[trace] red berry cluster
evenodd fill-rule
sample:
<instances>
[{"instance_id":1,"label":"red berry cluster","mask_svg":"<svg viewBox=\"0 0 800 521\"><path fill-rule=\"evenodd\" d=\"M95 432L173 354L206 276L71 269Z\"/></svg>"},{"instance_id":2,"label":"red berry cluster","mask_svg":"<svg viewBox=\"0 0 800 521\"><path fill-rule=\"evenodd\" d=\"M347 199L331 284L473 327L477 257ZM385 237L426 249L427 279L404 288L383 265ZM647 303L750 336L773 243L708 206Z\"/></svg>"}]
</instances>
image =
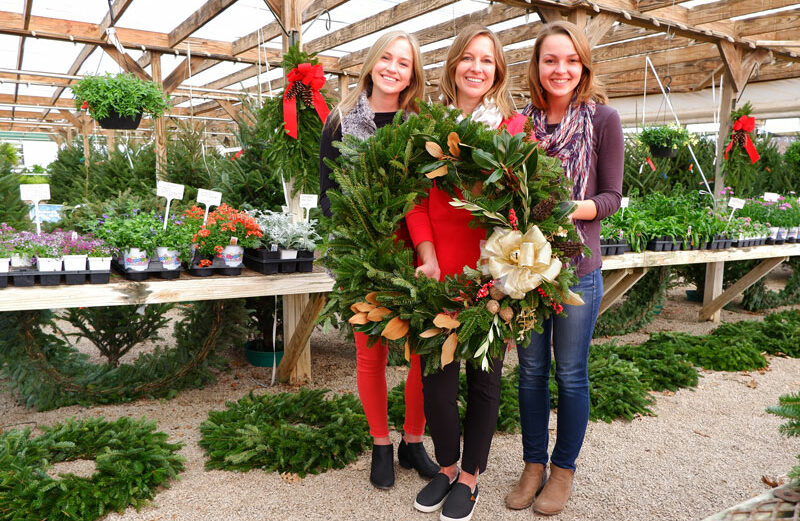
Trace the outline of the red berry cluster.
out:
<instances>
[{"instance_id":1,"label":"red berry cluster","mask_svg":"<svg viewBox=\"0 0 800 521\"><path fill-rule=\"evenodd\" d=\"M515 231L518 229L518 218L517 218L515 210L513 208L509 210L509 220L511 225Z\"/></svg>"},{"instance_id":2,"label":"red berry cluster","mask_svg":"<svg viewBox=\"0 0 800 521\"><path fill-rule=\"evenodd\" d=\"M562 305L554 301L550 300L549 306L550 305L555 313L558 314L562 313L564 309ZM538 293L545 299L550 299L550 297L541 287L537 287Z\"/></svg>"},{"instance_id":3,"label":"red berry cluster","mask_svg":"<svg viewBox=\"0 0 800 521\"><path fill-rule=\"evenodd\" d=\"M493 287L494 286L496 281L493 279L483 285L479 290L476 295L476 299L480 299L485 297L488 296L489 292L489 288Z\"/></svg>"}]
</instances>

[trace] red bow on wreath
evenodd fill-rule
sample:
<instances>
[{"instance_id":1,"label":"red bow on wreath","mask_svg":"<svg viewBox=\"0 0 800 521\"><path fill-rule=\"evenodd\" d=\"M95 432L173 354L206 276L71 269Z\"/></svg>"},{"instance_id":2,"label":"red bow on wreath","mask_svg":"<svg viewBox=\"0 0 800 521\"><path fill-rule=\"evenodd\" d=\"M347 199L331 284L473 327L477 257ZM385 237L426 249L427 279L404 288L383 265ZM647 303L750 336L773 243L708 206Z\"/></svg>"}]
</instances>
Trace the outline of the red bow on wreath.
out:
<instances>
[{"instance_id":1,"label":"red bow on wreath","mask_svg":"<svg viewBox=\"0 0 800 521\"><path fill-rule=\"evenodd\" d=\"M754 117L743 115L734 122L733 131L734 135L738 131L744 132L744 147L752 163L754 163L760 159L760 157L750 137L750 132L754 131L756 121ZM728 153L734 145L734 137L732 136L731 140L725 149L725 159L728 160Z\"/></svg>"},{"instance_id":2,"label":"red bow on wreath","mask_svg":"<svg viewBox=\"0 0 800 521\"><path fill-rule=\"evenodd\" d=\"M283 105L285 129L290 136L297 139L297 115L296 100L288 98L288 94L292 89L294 83L298 81L311 88L312 92L312 98L314 107L321 120L324 122L329 114L329 109L323 97L319 91L325 83L324 73L322 65L313 65L309 63L301 63L289 72L287 76L288 84L285 90L284 95Z\"/></svg>"}]
</instances>

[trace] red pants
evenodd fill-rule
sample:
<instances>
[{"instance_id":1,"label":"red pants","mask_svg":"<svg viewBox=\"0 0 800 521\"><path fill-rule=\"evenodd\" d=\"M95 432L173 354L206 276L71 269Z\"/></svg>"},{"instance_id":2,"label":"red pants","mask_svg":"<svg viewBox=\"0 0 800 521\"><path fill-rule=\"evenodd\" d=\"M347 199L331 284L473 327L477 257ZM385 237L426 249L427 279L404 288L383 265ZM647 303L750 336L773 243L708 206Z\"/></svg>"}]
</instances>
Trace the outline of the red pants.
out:
<instances>
[{"instance_id":1,"label":"red pants","mask_svg":"<svg viewBox=\"0 0 800 521\"><path fill-rule=\"evenodd\" d=\"M359 332L354 332L357 354L357 383L359 394L370 428L370 434L377 438L389 436L387 407L387 397L386 368L388 353L388 345L384 342L378 341L367 347L368 336ZM411 355L411 365L405 385L405 420L403 428L406 433L413 435L423 435L425 426L424 403L422 389L421 368L419 355Z\"/></svg>"}]
</instances>

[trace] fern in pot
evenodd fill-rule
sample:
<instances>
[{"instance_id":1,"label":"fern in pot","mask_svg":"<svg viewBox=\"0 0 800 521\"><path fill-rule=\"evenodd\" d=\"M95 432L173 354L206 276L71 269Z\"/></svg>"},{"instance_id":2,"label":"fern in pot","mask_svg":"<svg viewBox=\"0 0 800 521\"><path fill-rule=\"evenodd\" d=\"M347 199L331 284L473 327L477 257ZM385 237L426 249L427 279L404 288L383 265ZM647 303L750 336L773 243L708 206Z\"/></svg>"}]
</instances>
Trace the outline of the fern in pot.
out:
<instances>
[{"instance_id":1,"label":"fern in pot","mask_svg":"<svg viewBox=\"0 0 800 521\"><path fill-rule=\"evenodd\" d=\"M678 149L693 141L692 137L686 128L675 124L643 127L638 139L641 144L648 147L653 157L676 158Z\"/></svg>"},{"instance_id":2,"label":"fern in pot","mask_svg":"<svg viewBox=\"0 0 800 521\"><path fill-rule=\"evenodd\" d=\"M129 73L120 73L116 75L88 75L70 87L73 92L76 109L88 110L90 114L104 129L137 129L144 112L157 119L169 109L168 97L164 95L161 86L151 81L142 80Z\"/></svg>"}]
</instances>

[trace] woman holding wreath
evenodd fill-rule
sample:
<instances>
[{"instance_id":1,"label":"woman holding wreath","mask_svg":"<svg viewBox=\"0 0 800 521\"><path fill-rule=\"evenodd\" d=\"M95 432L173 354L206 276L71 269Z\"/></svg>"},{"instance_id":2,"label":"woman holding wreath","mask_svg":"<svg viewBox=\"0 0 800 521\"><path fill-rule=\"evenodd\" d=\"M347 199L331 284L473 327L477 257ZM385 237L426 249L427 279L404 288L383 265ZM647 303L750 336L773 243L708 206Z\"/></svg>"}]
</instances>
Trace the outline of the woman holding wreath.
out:
<instances>
[{"instance_id":1,"label":"woman holding wreath","mask_svg":"<svg viewBox=\"0 0 800 521\"><path fill-rule=\"evenodd\" d=\"M415 100L422 97L424 90L423 72L418 41L404 31L394 31L382 35L368 52L356 87L345 95L340 103L329 115L323 129L320 145L320 205L325 216L331 217L330 202L326 194L327 190L337 190L338 186L330 176L331 170L323 159L335 160L341 154L331 143L342 140L344 134L367 140L378 128L391 123L397 111L418 111ZM371 464L370 481L377 488L386 489L394 485L393 447L389 437L387 406L387 386L385 372L389 347L382 340L369 345L367 334L354 332L357 354L357 387L374 441ZM422 477L432 478L439 469L425 451L422 441L425 428L420 361L418 356L412 356L405 388L405 403L406 407L403 437L398 449L398 460L402 467L416 469ZM408 232L399 230L396 236L401 237Z\"/></svg>"},{"instance_id":2,"label":"woman holding wreath","mask_svg":"<svg viewBox=\"0 0 800 521\"><path fill-rule=\"evenodd\" d=\"M464 425L464 447L461 455L460 424L457 403L460 363L453 361L434 373L423 377L425 413L441 471L417 495L414 505L417 510L430 513L442 508L440 520L470 520L478 496L477 477L486 469L489 451L497 420L500 397L500 380L503 364L503 358L494 358L489 371L467 364L468 403ZM455 39L449 51L440 82L441 101L461 110L463 114L492 128L499 128L504 125L513 126L520 132L525 118L514 112L507 88L506 65L501 43L493 32L479 25L471 25L463 30ZM486 235L484 229L468 227L472 217L469 211L450 206L451 196L434 185L426 197L405 217L419 260L417 275L443 280L445 276L461 273L464 266L475 267L480 256L480 244ZM461 458L461 472L457 466Z\"/></svg>"},{"instance_id":3,"label":"woman holding wreath","mask_svg":"<svg viewBox=\"0 0 800 521\"><path fill-rule=\"evenodd\" d=\"M607 97L594 76L589 42L582 30L568 22L553 22L543 26L538 33L529 65L528 77L532 102L522 113L531 118L533 125L532 135L549 156L559 158L566 174L573 182L572 197L575 207L571 217L583 242L593 252L590 257L578 256L576 260L579 283L570 289L581 294L585 304L579 306L565 305L566 316L552 316L545 321L543 334L534 333L530 346L519 346L519 397L525 467L519 482L506 497L507 507L521 510L533 504L534 512L546 515L559 514L570 496L576 461L584 439L589 413L588 352L603 292L599 239L601 220L617 211L620 205L623 168L623 137L618 113L605 104ZM556 379L558 386L558 413L556 441L552 455L548 455L550 405L548 387L551 359L551 340L556 363ZM545 470L549 459L550 465L549 479Z\"/></svg>"}]
</instances>

